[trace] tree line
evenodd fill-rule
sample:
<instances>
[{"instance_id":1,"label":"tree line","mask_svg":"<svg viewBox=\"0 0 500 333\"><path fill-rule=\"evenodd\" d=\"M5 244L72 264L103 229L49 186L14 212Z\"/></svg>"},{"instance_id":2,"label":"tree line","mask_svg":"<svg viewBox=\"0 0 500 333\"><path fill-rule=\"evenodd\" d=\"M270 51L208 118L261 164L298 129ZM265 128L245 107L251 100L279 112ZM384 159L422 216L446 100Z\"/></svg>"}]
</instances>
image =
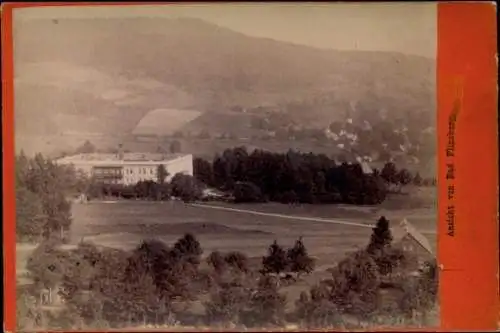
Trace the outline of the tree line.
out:
<instances>
[{"instance_id":1,"label":"tree line","mask_svg":"<svg viewBox=\"0 0 500 333\"><path fill-rule=\"evenodd\" d=\"M245 254L238 252L223 253L216 251L203 258L203 248L194 235L186 234L170 246L158 240L145 240L131 251L95 247L92 243L80 243L76 249L65 251L48 242L41 244L28 260L27 269L34 283L24 291L24 298L19 300L19 309L24 315L20 320L21 329L44 323L54 329L82 329L121 328L139 325L199 325L244 327L281 327L293 321L304 328L340 328L346 325L345 315L367 321L380 317L393 317L414 318L416 312L424 317L436 303L437 277L435 262L430 261L416 278L405 273L416 258L393 244L388 221L382 217L373 231L370 242L364 249L348 255L330 270L331 276L301 294L292 312L286 311L287 297L281 290L282 286L293 283L314 270L315 260L309 255L301 237L290 249L285 249L276 241L271 244L266 255L262 257L260 265L253 265ZM54 314L44 313L40 306L39 291L47 288L58 292L64 303L64 310ZM189 307L197 300L203 305L204 313L189 315ZM394 295L391 301L384 300L382 290L389 287Z\"/></svg>"},{"instance_id":2,"label":"tree line","mask_svg":"<svg viewBox=\"0 0 500 333\"><path fill-rule=\"evenodd\" d=\"M424 181L419 174L413 175L406 169L398 170L393 163L387 163L381 171L375 169L372 173L365 173L361 164L336 163L333 159L322 154L302 153L291 150L286 153L274 153L262 150L255 150L249 153L245 147L238 147L231 149L226 149L222 154L215 156L212 162L198 157L194 161L194 176L205 184L226 191L232 191L237 202L256 202L273 201L285 203L335 203L358 204L377 204L384 201L388 192L388 184L407 185L411 183L421 185Z\"/></svg>"}]
</instances>

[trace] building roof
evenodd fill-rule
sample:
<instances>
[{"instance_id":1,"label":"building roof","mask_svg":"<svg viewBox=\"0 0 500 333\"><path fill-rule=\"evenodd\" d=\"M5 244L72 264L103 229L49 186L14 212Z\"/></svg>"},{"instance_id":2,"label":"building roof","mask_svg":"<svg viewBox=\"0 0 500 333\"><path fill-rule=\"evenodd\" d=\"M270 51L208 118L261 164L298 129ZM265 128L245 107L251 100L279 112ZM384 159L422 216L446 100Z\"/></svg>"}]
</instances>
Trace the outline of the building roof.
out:
<instances>
[{"instance_id":1,"label":"building roof","mask_svg":"<svg viewBox=\"0 0 500 333\"><path fill-rule=\"evenodd\" d=\"M369 164L365 161L361 161L359 162L360 164L364 174L373 174L373 171Z\"/></svg>"},{"instance_id":2,"label":"building roof","mask_svg":"<svg viewBox=\"0 0 500 333\"><path fill-rule=\"evenodd\" d=\"M98 153L78 154L64 157L57 160L57 162L77 163L80 162L116 162L120 161L129 162L168 161L187 155L188 154L172 154L150 153L142 153L135 152L131 153L124 153L121 159L119 154L107 153Z\"/></svg>"},{"instance_id":3,"label":"building roof","mask_svg":"<svg viewBox=\"0 0 500 333\"><path fill-rule=\"evenodd\" d=\"M404 218L400 225L404 230L405 232L405 236L409 237L415 241L423 248L428 252L434 256L433 252L432 247L427 238L414 227L405 219Z\"/></svg>"}]
</instances>

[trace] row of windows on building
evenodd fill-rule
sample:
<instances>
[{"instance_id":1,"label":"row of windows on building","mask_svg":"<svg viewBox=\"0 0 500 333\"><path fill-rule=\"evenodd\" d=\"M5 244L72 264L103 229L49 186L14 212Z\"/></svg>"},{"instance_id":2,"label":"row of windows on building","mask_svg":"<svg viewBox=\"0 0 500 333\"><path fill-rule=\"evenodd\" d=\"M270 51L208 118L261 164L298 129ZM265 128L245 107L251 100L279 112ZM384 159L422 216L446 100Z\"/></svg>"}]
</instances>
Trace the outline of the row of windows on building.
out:
<instances>
[{"instance_id":1,"label":"row of windows on building","mask_svg":"<svg viewBox=\"0 0 500 333\"><path fill-rule=\"evenodd\" d=\"M103 167L96 167L93 169L93 173L96 174L120 175L124 174L129 175L135 174L137 173L141 175L153 175L156 173L154 168L137 168L139 169L127 168L125 169L121 167L117 168Z\"/></svg>"}]
</instances>

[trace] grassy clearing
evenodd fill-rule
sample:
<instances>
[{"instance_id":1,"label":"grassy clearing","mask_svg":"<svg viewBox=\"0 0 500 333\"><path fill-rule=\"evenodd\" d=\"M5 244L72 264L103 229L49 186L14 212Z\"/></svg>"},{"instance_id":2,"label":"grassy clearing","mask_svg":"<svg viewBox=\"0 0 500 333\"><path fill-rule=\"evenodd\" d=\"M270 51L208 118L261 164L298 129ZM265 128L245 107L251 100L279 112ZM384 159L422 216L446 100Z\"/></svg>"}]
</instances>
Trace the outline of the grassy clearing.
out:
<instances>
[{"instance_id":1,"label":"grassy clearing","mask_svg":"<svg viewBox=\"0 0 500 333\"><path fill-rule=\"evenodd\" d=\"M125 248L132 248L143 238L158 238L170 244L185 233L191 232L196 234L207 254L214 250L226 251L233 250L241 251L252 257L263 256L268 246L274 239L286 246L291 245L297 237L303 236L310 253L318 259L318 265L332 265L347 252L365 246L371 229L305 221L300 221L193 207L179 202L120 202L112 204L96 203L73 206L73 224L71 234L73 244L84 238L106 246ZM423 188L412 192L408 195L392 195L380 206L314 205L252 204L239 204L237 208L269 213L336 219L373 223L380 215L384 215L395 224L405 217L428 237L432 245L436 242L435 188ZM21 273L33 246L18 245L16 264ZM415 203L413 208L406 208L399 205L402 200L410 201Z\"/></svg>"}]
</instances>

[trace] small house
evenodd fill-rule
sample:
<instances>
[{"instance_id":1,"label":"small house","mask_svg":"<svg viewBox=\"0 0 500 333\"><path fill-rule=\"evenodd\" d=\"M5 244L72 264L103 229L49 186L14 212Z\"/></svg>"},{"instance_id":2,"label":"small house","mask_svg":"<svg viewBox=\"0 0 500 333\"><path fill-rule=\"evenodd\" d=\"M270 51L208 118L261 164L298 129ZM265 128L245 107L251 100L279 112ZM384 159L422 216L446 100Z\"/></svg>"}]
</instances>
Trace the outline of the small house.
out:
<instances>
[{"instance_id":1,"label":"small house","mask_svg":"<svg viewBox=\"0 0 500 333\"><path fill-rule=\"evenodd\" d=\"M400 225L403 229L404 233L403 237L399 240L398 244L406 251L411 252L418 256L422 261L435 259L435 255L429 240L404 218Z\"/></svg>"}]
</instances>

